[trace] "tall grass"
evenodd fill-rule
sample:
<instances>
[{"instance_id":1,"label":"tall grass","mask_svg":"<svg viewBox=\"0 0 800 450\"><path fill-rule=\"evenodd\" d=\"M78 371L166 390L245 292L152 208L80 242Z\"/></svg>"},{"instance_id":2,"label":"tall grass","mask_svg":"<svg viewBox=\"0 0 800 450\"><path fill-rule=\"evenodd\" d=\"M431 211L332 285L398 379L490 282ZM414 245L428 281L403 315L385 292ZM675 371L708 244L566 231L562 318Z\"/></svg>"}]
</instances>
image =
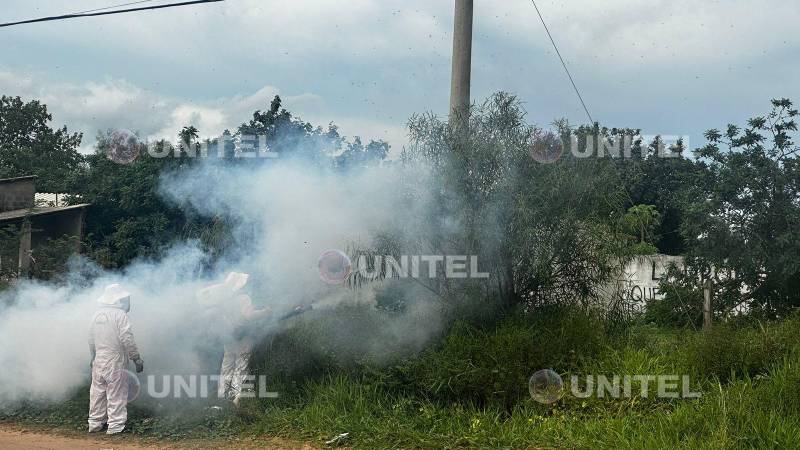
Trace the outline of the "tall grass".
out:
<instances>
[{"instance_id":1,"label":"tall grass","mask_svg":"<svg viewBox=\"0 0 800 450\"><path fill-rule=\"evenodd\" d=\"M349 431L348 445L357 448L694 448L724 449L743 448L796 448L800 443L800 322L797 318L762 326L740 328L720 326L710 333L662 329L647 325L636 327L624 335L609 335L589 317L549 317L547 330L529 320L510 319L487 331L463 324L456 326L438 347L411 361L384 370L381 377L370 374L336 374L308 382L295 400L267 407L253 426L252 432L285 434L319 441ZM566 378L571 374L690 375L691 390L702 392L699 399L657 398L654 385L645 399L635 395L628 398L576 398L568 394L553 406L540 405L527 397L527 375L541 367L552 367Z\"/></svg>"},{"instance_id":2,"label":"tall grass","mask_svg":"<svg viewBox=\"0 0 800 450\"><path fill-rule=\"evenodd\" d=\"M240 408L214 412L205 404L191 404L169 410L133 407L130 422L135 433L150 439L196 437L216 439L245 434L277 435L319 443L345 432L350 434L340 444L355 448L690 448L717 449L758 448L796 448L800 442L800 315L774 324L720 325L710 332L660 328L645 324L628 327L624 333L611 332L603 320L590 312L573 310L510 317L486 328L459 322L434 346L418 354L407 353L399 360L374 359L338 361L336 346L314 349L321 330L294 329L267 341L253 365L255 369L271 364L270 373L276 376L270 387L283 393L279 399L244 399ZM646 396L578 398L568 393L552 406L535 403L528 394L527 377L540 368L553 368L569 383L570 375L689 375L692 390L702 393L700 398L657 398L654 384ZM83 391L61 405L30 405L0 414L0 419L31 421L80 429L84 426L86 395ZM306 352L314 355L313 364L298 365Z\"/></svg>"}]
</instances>

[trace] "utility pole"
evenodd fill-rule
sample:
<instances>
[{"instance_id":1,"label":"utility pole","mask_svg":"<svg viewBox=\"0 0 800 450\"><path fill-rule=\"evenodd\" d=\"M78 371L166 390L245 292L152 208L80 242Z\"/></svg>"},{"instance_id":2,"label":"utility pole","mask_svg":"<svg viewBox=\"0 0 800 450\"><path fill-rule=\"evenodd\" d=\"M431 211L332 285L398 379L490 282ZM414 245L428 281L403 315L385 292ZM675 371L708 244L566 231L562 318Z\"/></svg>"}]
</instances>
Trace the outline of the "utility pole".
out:
<instances>
[{"instance_id":1,"label":"utility pole","mask_svg":"<svg viewBox=\"0 0 800 450\"><path fill-rule=\"evenodd\" d=\"M465 122L469 111L470 101L471 48L472 40L473 6L473 0L455 0L453 45L450 107L449 114L451 118L455 117Z\"/></svg>"}]
</instances>

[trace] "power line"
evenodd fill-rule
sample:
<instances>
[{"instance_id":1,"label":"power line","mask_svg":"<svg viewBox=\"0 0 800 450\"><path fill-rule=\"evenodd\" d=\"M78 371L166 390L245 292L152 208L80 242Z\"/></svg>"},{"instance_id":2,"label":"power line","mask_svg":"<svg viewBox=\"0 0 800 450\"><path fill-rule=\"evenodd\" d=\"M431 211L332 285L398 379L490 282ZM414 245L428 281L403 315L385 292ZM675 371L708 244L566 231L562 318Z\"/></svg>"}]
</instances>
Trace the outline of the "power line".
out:
<instances>
[{"instance_id":1,"label":"power line","mask_svg":"<svg viewBox=\"0 0 800 450\"><path fill-rule=\"evenodd\" d=\"M555 51L561 63L584 110L591 123L595 123L568 68L563 59L540 11L534 0L531 1L534 7L548 36ZM612 161L613 170L624 193L631 205L634 204L633 198L626 184L623 180L619 169Z\"/></svg>"},{"instance_id":2,"label":"power line","mask_svg":"<svg viewBox=\"0 0 800 450\"><path fill-rule=\"evenodd\" d=\"M116 14L174 7L225 1L223 0L196 0L159 5L110 11L83 13L68 14L57 16L46 17L15 22L4 23L0 24L0 27L7 27L17 25L33 23L67 19L89 17ZM110 9L109 8L100 9Z\"/></svg>"},{"instance_id":3,"label":"power line","mask_svg":"<svg viewBox=\"0 0 800 450\"><path fill-rule=\"evenodd\" d=\"M123 6L127 6L136 4L147 3L153 0L141 0L139 1L131 2L127 3L110 6L88 10L72 13L70 14L84 14L99 11L118 8Z\"/></svg>"},{"instance_id":4,"label":"power line","mask_svg":"<svg viewBox=\"0 0 800 450\"><path fill-rule=\"evenodd\" d=\"M534 7L548 36L555 51L578 97L591 123L595 123L586 105L574 80L562 56L561 55L553 38L537 5L536 6L535 0L531 0Z\"/></svg>"}]
</instances>

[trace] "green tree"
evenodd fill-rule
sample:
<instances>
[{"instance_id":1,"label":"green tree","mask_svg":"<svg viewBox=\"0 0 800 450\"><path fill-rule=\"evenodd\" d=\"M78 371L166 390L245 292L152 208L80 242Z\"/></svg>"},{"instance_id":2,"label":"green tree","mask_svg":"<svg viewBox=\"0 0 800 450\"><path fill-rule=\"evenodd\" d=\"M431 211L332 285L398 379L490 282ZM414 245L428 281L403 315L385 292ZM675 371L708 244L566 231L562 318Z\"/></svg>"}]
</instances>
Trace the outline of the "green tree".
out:
<instances>
[{"instance_id":1,"label":"green tree","mask_svg":"<svg viewBox=\"0 0 800 450\"><path fill-rule=\"evenodd\" d=\"M372 167L377 165L387 157L390 148L389 144L383 141L370 141L366 146L362 144L361 138L356 136L352 143L347 143L346 148L342 153L334 158L334 163L336 167L346 169L360 167Z\"/></svg>"},{"instance_id":2,"label":"green tree","mask_svg":"<svg viewBox=\"0 0 800 450\"><path fill-rule=\"evenodd\" d=\"M725 132L712 129L705 133L709 143L697 151L701 170L690 197L694 199L686 205L685 219L681 232L688 245L688 260L692 266L702 268L702 274L715 277L715 304L725 311L743 303L753 312L770 317L783 316L793 307L800 306L800 216L800 165L797 158L798 148L792 139L797 130L796 118L798 113L789 99L775 99L770 114L750 119L745 128L729 124Z\"/></svg>"},{"instance_id":3,"label":"green tree","mask_svg":"<svg viewBox=\"0 0 800 450\"><path fill-rule=\"evenodd\" d=\"M46 106L35 100L26 103L19 97L1 96L0 101L0 178L5 178L29 175L37 175L37 190L45 192L71 192L75 186L75 182L82 169L83 158L78 151L82 137L81 133L68 133L66 126L59 129L51 128L52 115L48 112Z\"/></svg>"},{"instance_id":4,"label":"green tree","mask_svg":"<svg viewBox=\"0 0 800 450\"><path fill-rule=\"evenodd\" d=\"M179 208L164 199L159 189L162 176L179 174L199 164L200 131L190 124L177 133L178 145L163 140L155 143L156 152L170 156L158 158L151 156L142 143L139 156L132 164L122 165L110 161L106 156L109 145L110 132L98 135L96 154L87 157L88 167L80 179L78 192L81 196L80 201L92 203L87 216L87 247L91 256L105 267L123 267L136 257L156 257L173 242L197 239L203 244L213 260L240 243L234 242L227 219L223 217L206 217L194 211ZM221 177L230 165L261 163L272 160L265 158L235 158L234 137L265 136L270 151L278 153L281 159L304 158L322 166L331 166L335 161L332 156L344 141L333 124L326 132L294 117L282 107L277 95L266 112L256 111L251 121L241 126L235 135L226 130L220 138L206 141L210 157L223 139L225 158L219 159L213 155ZM372 142L365 147L357 140L347 147L360 155L359 161L373 161L384 158L388 150L388 144ZM264 143L255 139L254 144Z\"/></svg>"},{"instance_id":5,"label":"green tree","mask_svg":"<svg viewBox=\"0 0 800 450\"><path fill-rule=\"evenodd\" d=\"M265 136L263 143L256 139L252 144L258 151L265 151L258 147L265 142L270 152L274 152L282 158L300 158L320 164L325 165L329 163L329 157L339 151L344 140L339 134L336 126L330 123L326 130L319 126L315 127L310 123L293 116L291 112L282 107L280 97L276 95L272 101L268 110L264 111L258 110L253 113L253 117L250 121L239 126L236 134L242 139L252 139L256 137Z\"/></svg>"},{"instance_id":6,"label":"green tree","mask_svg":"<svg viewBox=\"0 0 800 450\"><path fill-rule=\"evenodd\" d=\"M182 128L182 130L178 133L179 139L180 137L179 144L190 144L194 142L198 139L199 135L199 130L195 126L186 126Z\"/></svg>"},{"instance_id":7,"label":"green tree","mask_svg":"<svg viewBox=\"0 0 800 450\"><path fill-rule=\"evenodd\" d=\"M575 158L561 148L547 149L546 154L561 154L561 158L550 164L539 163L530 155L535 146L560 146L559 135L526 124L524 111L515 96L500 92L473 109L465 125L457 127L430 114L415 116L410 123L410 144L403 152L403 164L421 163L432 171L433 186L428 187L430 207L419 221L424 226L413 235L425 237L425 248L438 254L476 255L491 275L490 281L458 283L445 279L439 281L440 294L455 300L472 295L499 298L506 307L549 303L570 304L589 302L597 298L597 287L612 274L621 250L617 223L622 212L623 193L611 161L605 158ZM593 126L576 130L582 136L599 132ZM410 179L409 193L418 188L419 179ZM568 125L561 123L564 133Z\"/></svg>"},{"instance_id":8,"label":"green tree","mask_svg":"<svg viewBox=\"0 0 800 450\"><path fill-rule=\"evenodd\" d=\"M157 158L151 156L141 143L140 155L132 164L117 164L106 157L110 133L98 135L97 152L87 157L88 169L81 179L79 192L81 201L91 203L92 207L88 209L86 220L86 242L89 255L103 266L113 268L122 267L137 257L156 256L169 244L181 237L181 231L186 225L186 213L164 201L158 189L161 175L170 171L184 170L196 162L197 158L189 158L185 156ZM156 144L160 152L165 146L172 147L169 142L161 141Z\"/></svg>"},{"instance_id":9,"label":"green tree","mask_svg":"<svg viewBox=\"0 0 800 450\"><path fill-rule=\"evenodd\" d=\"M652 231L653 237L652 244L657 246L658 252L673 255L683 254L685 250L685 242L679 230L683 221L684 204L691 199L693 188L697 182L705 182L698 174L699 166L696 162L683 156L684 144L681 139L671 151L672 157L663 157L658 154L658 147L664 145L660 137L656 139L644 148L644 155L639 151L633 152L632 157L621 160L620 164L624 174L623 181L630 196L631 205L653 205L660 214L660 219Z\"/></svg>"},{"instance_id":10,"label":"green tree","mask_svg":"<svg viewBox=\"0 0 800 450\"><path fill-rule=\"evenodd\" d=\"M658 249L651 243L655 240L654 231L660 222L661 217L654 205L639 205L631 206L622 218L624 229L630 234L638 238L638 242L633 246L633 253L638 254L650 254L657 253Z\"/></svg>"}]
</instances>

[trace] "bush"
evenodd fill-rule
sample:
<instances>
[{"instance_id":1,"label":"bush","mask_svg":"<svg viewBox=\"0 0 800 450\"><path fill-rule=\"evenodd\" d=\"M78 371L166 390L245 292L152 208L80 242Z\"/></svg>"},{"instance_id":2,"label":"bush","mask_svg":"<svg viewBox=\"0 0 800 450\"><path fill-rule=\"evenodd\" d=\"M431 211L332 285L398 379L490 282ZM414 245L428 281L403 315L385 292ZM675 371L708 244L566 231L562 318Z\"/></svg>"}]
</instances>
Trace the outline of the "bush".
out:
<instances>
[{"instance_id":1,"label":"bush","mask_svg":"<svg viewBox=\"0 0 800 450\"><path fill-rule=\"evenodd\" d=\"M715 377L723 382L746 376L754 376L765 373L770 366L781 360L785 356L797 352L800 345L800 319L796 316L780 323L752 328L739 328L729 325L719 325L706 332L699 333L687 343L686 354L688 367L702 377Z\"/></svg>"},{"instance_id":2,"label":"bush","mask_svg":"<svg viewBox=\"0 0 800 450\"><path fill-rule=\"evenodd\" d=\"M528 395L528 378L537 370L549 368L561 373L581 367L600 351L606 340L602 325L597 318L586 312L570 312L561 310L542 314L532 319L520 316L507 320L494 329L482 330L464 323L457 323L438 348L429 351L416 361L409 362L402 371L411 387L432 399L453 402L471 402L481 405L494 404L509 408Z\"/></svg>"},{"instance_id":3,"label":"bush","mask_svg":"<svg viewBox=\"0 0 800 450\"><path fill-rule=\"evenodd\" d=\"M441 315L429 304L404 312L390 312L363 305L347 306L309 312L297 319L285 323L286 328L274 331L256 346L251 362L251 369L253 373L267 376L268 380L284 387L297 388L306 381L337 373L359 374L381 371L386 367L416 355L440 337L441 327L433 318Z\"/></svg>"},{"instance_id":4,"label":"bush","mask_svg":"<svg viewBox=\"0 0 800 450\"><path fill-rule=\"evenodd\" d=\"M67 267L69 259L74 255L80 243L79 239L75 236L63 236L55 239L48 238L46 242L38 247L33 254L32 263L30 269L30 276L42 280L50 280L67 273Z\"/></svg>"},{"instance_id":5,"label":"bush","mask_svg":"<svg viewBox=\"0 0 800 450\"><path fill-rule=\"evenodd\" d=\"M691 274L683 272L674 265L670 265L667 270L667 274L663 276L658 288L659 292L663 293L663 298L647 300L644 319L648 322L671 327L692 327L696 329L701 327L703 323L703 289L698 286L697 279Z\"/></svg>"}]
</instances>

